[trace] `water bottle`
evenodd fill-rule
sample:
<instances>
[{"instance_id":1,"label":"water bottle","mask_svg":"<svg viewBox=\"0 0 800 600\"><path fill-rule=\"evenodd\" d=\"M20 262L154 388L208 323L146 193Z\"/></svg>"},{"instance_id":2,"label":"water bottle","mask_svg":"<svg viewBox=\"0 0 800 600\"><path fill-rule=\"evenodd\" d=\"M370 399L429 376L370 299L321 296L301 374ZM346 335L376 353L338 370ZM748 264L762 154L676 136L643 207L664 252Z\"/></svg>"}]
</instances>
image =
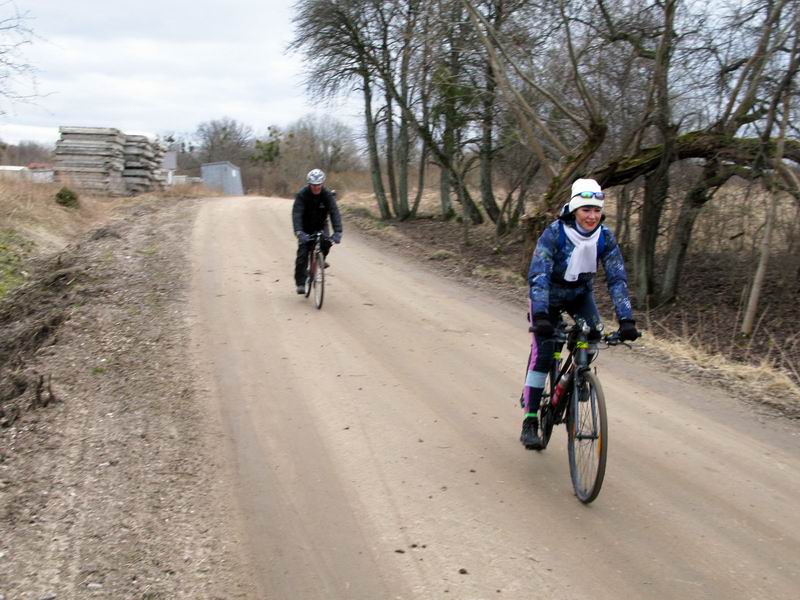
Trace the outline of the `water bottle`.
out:
<instances>
[{"instance_id":1,"label":"water bottle","mask_svg":"<svg viewBox=\"0 0 800 600\"><path fill-rule=\"evenodd\" d=\"M566 389L569 387L573 373L573 369L569 369L560 379L557 384L553 394L551 398L551 404L553 407L557 406L561 399Z\"/></svg>"}]
</instances>

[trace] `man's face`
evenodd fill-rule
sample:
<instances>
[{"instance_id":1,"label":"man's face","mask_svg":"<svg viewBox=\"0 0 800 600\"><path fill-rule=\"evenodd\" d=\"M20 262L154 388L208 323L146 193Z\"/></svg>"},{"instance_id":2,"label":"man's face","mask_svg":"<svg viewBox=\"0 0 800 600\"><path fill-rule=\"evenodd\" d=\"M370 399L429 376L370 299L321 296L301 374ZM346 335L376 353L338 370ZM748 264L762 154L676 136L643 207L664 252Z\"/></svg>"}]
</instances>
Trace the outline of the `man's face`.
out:
<instances>
[{"instance_id":1,"label":"man's face","mask_svg":"<svg viewBox=\"0 0 800 600\"><path fill-rule=\"evenodd\" d=\"M312 194L317 195L321 194L322 184L310 184L310 189L312 193Z\"/></svg>"}]
</instances>

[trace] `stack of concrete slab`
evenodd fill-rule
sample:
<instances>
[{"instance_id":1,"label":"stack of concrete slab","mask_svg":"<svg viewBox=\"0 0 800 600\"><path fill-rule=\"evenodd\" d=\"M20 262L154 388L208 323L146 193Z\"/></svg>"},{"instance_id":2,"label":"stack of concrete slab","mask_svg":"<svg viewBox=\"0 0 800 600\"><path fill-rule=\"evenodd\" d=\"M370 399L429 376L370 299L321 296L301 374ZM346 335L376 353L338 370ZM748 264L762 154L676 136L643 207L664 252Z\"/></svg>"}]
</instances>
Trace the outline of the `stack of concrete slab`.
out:
<instances>
[{"instance_id":1,"label":"stack of concrete slab","mask_svg":"<svg viewBox=\"0 0 800 600\"><path fill-rule=\"evenodd\" d=\"M160 191L164 190L167 184L167 172L164 168L164 156L166 153L166 148L156 141L152 144L154 156L154 165L153 169L154 191Z\"/></svg>"},{"instance_id":2,"label":"stack of concrete slab","mask_svg":"<svg viewBox=\"0 0 800 600\"><path fill-rule=\"evenodd\" d=\"M74 127L59 127L60 139L56 144L55 175L56 181L90 192L111 195L124 195L126 190L123 178L125 135L119 130L112 128Z\"/></svg>"},{"instance_id":3,"label":"stack of concrete slab","mask_svg":"<svg viewBox=\"0 0 800 600\"><path fill-rule=\"evenodd\" d=\"M163 177L161 173L161 165L164 149L157 143L151 142L146 136L138 135L127 135L124 152L124 168L123 175L128 193L135 194L163 190Z\"/></svg>"},{"instance_id":4,"label":"stack of concrete slab","mask_svg":"<svg viewBox=\"0 0 800 600\"><path fill-rule=\"evenodd\" d=\"M162 161L165 150L158 142L152 142L144 135L127 135L119 130L111 128L79 127L60 127L60 139L56 145L55 177L57 181L88 192L114 196L159 191L164 188L166 175L162 168Z\"/></svg>"}]
</instances>

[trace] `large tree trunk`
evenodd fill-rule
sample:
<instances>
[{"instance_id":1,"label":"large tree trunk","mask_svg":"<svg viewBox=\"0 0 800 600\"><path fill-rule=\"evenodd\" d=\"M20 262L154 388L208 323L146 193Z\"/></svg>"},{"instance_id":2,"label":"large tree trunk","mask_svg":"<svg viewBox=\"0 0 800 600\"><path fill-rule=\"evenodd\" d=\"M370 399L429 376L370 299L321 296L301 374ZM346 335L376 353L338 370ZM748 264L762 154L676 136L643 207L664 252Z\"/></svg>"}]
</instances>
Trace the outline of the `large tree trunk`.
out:
<instances>
[{"instance_id":1,"label":"large tree trunk","mask_svg":"<svg viewBox=\"0 0 800 600\"><path fill-rule=\"evenodd\" d=\"M391 202L395 215L400 216L400 209L398 201L397 184L395 172L395 163L396 159L394 141L394 118L392 96L386 91L385 98L386 105L385 124L385 155L388 184L390 194Z\"/></svg>"},{"instance_id":2,"label":"large tree trunk","mask_svg":"<svg viewBox=\"0 0 800 600\"><path fill-rule=\"evenodd\" d=\"M463 213L473 225L478 225L483 223L484 219L477 205L468 190L464 182L466 173L462 173L456 185L457 192L459 200L462 204Z\"/></svg>"},{"instance_id":3,"label":"large tree trunk","mask_svg":"<svg viewBox=\"0 0 800 600\"><path fill-rule=\"evenodd\" d=\"M766 273L770 250L773 230L777 209L777 195L774 191L771 195L763 237L761 242L759 259L750 292L747 305L744 316L741 330L743 335L751 335L753 332L753 328Z\"/></svg>"},{"instance_id":4,"label":"large tree trunk","mask_svg":"<svg viewBox=\"0 0 800 600\"><path fill-rule=\"evenodd\" d=\"M407 219L411 214L409 208L408 187L410 151L409 126L406 115L400 110L400 123L398 135L398 153L397 158L399 171L398 178L398 203L399 207L398 216L401 220ZM400 91L403 105L409 105L409 72L411 52L411 39L415 22L414 14L416 9L415 2L408 2L404 35L404 42L400 65Z\"/></svg>"},{"instance_id":5,"label":"large tree trunk","mask_svg":"<svg viewBox=\"0 0 800 600\"><path fill-rule=\"evenodd\" d=\"M372 110L372 91L370 77L365 69L362 76L367 138L367 143L371 176L373 188L377 201L381 219L386 220L392 217L387 200L383 184L377 142L377 130Z\"/></svg>"},{"instance_id":6,"label":"large tree trunk","mask_svg":"<svg viewBox=\"0 0 800 600\"><path fill-rule=\"evenodd\" d=\"M439 162L440 172L440 178L439 186L441 213L443 218L447 220L455 216L455 213L453 209L451 195L451 171L440 163ZM445 148L442 148L446 154L446 141L445 140Z\"/></svg>"},{"instance_id":7,"label":"large tree trunk","mask_svg":"<svg viewBox=\"0 0 800 600\"><path fill-rule=\"evenodd\" d=\"M404 220L410 217L408 197L409 155L410 146L409 139L409 130L407 121L402 116L398 136L398 152L397 157L399 170L398 179L398 208L397 215L399 219Z\"/></svg>"},{"instance_id":8,"label":"large tree trunk","mask_svg":"<svg viewBox=\"0 0 800 600\"><path fill-rule=\"evenodd\" d=\"M661 166L646 177L645 182L644 199L640 217L639 241L635 261L636 296L640 306L650 306L655 292L655 256L660 220L669 190L669 160L665 160Z\"/></svg>"},{"instance_id":9,"label":"large tree trunk","mask_svg":"<svg viewBox=\"0 0 800 600\"><path fill-rule=\"evenodd\" d=\"M691 239L694 225L704 205L711 198L711 192L704 186L697 186L689 192L682 205L672 240L665 261L665 267L659 299L659 305L674 300L677 296L682 269Z\"/></svg>"},{"instance_id":10,"label":"large tree trunk","mask_svg":"<svg viewBox=\"0 0 800 600\"><path fill-rule=\"evenodd\" d=\"M410 214L411 217L416 216L422 197L424 190L426 168L429 152L427 144L423 141L420 153L420 158L418 168L418 181L416 194Z\"/></svg>"},{"instance_id":11,"label":"large tree trunk","mask_svg":"<svg viewBox=\"0 0 800 600\"><path fill-rule=\"evenodd\" d=\"M631 191L629 186L625 185L617 196L616 211L616 221L614 230L614 234L619 245L623 248L623 252L627 249L630 232L630 219L632 199L631 198Z\"/></svg>"},{"instance_id":12,"label":"large tree trunk","mask_svg":"<svg viewBox=\"0 0 800 600\"><path fill-rule=\"evenodd\" d=\"M495 86L491 66L488 66L486 74L487 82L483 102L482 135L480 150L480 183L482 204L489 218L495 223L498 234L505 233L506 225L494 195L492 171L493 157L493 124L495 104Z\"/></svg>"},{"instance_id":13,"label":"large tree trunk","mask_svg":"<svg viewBox=\"0 0 800 600\"><path fill-rule=\"evenodd\" d=\"M662 140L664 150L657 168L646 177L644 199L640 220L639 246L636 257L636 297L640 306L649 306L655 291L655 256L660 220L669 192L669 171L677 136L677 127L672 123L669 93L669 73L672 51L674 17L678 0L665 0L664 5L664 27L656 54L653 79L653 91L656 109L654 118Z\"/></svg>"},{"instance_id":14,"label":"large tree trunk","mask_svg":"<svg viewBox=\"0 0 800 600\"><path fill-rule=\"evenodd\" d=\"M694 225L703 207L713 196L716 190L728 180L733 173L732 170L720 170L720 165L715 161L706 165L703 176L687 194L681 207L675 229L665 261L665 269L659 299L659 304L671 301L677 297L683 267L692 235Z\"/></svg>"},{"instance_id":15,"label":"large tree trunk","mask_svg":"<svg viewBox=\"0 0 800 600\"><path fill-rule=\"evenodd\" d=\"M454 83L457 79L460 65L460 55L455 38L454 32L450 29L450 50L447 65L447 79L441 89L442 98L441 102L442 106L443 126L441 152L445 160L440 160L441 171L440 180L440 191L442 215L446 220L455 215L452 206L452 184L456 174L453 168L456 161L456 128L457 108L454 90ZM460 11L456 5L452 9L452 22L456 23L460 16ZM461 190L455 189L458 195Z\"/></svg>"},{"instance_id":16,"label":"large tree trunk","mask_svg":"<svg viewBox=\"0 0 800 600\"><path fill-rule=\"evenodd\" d=\"M493 144L494 122L494 113L497 101L496 84L495 76L491 61L487 61L485 72L485 89L483 94L482 119L482 137L480 149L480 183L482 204L488 216L496 226L497 235L502 235L506 230L507 226L502 212L498 207L493 188L493 159L494 151ZM495 11L493 24L495 31L499 31L502 27L504 16L502 2L496 2L492 4Z\"/></svg>"}]
</instances>

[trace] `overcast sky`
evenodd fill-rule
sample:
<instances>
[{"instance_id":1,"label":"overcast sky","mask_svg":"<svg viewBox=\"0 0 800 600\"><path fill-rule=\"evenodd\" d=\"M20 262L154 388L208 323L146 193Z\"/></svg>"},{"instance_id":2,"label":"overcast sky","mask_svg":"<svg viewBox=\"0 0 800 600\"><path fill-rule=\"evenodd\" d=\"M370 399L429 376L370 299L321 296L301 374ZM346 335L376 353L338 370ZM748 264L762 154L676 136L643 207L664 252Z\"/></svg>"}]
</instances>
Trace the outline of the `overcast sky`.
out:
<instances>
[{"instance_id":1,"label":"overcast sky","mask_svg":"<svg viewBox=\"0 0 800 600\"><path fill-rule=\"evenodd\" d=\"M26 22L36 36L33 43L23 49L25 59L37 69L38 96L33 103L2 103L5 114L0 116L0 139L8 143L30 140L46 143L56 142L58 125L116 127L127 133L162 134L166 132L192 133L200 122L229 117L251 126L259 135L270 125L284 126L310 113L333 112L350 126L358 126L358 106L355 101L330 107L305 96L300 56L284 52L294 33L292 22L293 3L279 0L226 0L222 2L187 0L134 0L129 2L89 0L13 0L18 10L29 17ZM0 0L0 14L8 18L13 4Z\"/></svg>"}]
</instances>

